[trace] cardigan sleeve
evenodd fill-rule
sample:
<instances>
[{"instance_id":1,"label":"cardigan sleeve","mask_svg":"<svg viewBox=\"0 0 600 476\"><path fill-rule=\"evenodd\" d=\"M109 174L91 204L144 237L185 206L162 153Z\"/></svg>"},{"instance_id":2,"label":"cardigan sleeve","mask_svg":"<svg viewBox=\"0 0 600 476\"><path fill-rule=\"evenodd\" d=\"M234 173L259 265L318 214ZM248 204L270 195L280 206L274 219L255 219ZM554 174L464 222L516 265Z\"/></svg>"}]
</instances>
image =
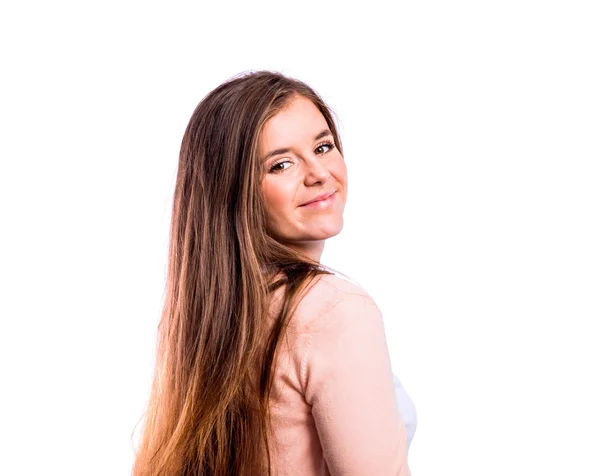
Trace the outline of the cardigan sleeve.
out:
<instances>
[{"instance_id":1,"label":"cardigan sleeve","mask_svg":"<svg viewBox=\"0 0 600 476\"><path fill-rule=\"evenodd\" d=\"M401 419L396 402L393 376L381 312L370 296L358 293L345 293L333 308L321 315L311 323L303 364L306 402L312 407L312 413L327 466L332 476L408 476L406 429Z\"/></svg>"}]
</instances>

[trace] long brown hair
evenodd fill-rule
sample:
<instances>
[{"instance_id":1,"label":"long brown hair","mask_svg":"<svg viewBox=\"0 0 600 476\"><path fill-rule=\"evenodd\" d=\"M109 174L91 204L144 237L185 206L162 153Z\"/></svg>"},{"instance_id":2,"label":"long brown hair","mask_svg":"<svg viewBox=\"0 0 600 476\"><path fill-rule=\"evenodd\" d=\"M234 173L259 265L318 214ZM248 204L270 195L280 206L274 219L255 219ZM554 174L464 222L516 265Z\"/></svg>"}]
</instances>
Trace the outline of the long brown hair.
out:
<instances>
[{"instance_id":1,"label":"long brown hair","mask_svg":"<svg viewBox=\"0 0 600 476\"><path fill-rule=\"evenodd\" d=\"M326 267L277 241L269 235L260 187L263 166L258 156L259 136L265 123L298 95L309 98L323 115L333 135L336 147L342 152L342 146L332 113L318 94L306 84L277 72L257 71L234 76L204 97L193 113L182 139L172 210L167 276L163 311L158 328L157 351L153 383L132 474L136 476L251 476L271 474L269 447L269 397L279 341L302 294L311 287L319 274L331 274ZM271 322L268 318L274 292L283 292Z\"/></svg>"}]
</instances>

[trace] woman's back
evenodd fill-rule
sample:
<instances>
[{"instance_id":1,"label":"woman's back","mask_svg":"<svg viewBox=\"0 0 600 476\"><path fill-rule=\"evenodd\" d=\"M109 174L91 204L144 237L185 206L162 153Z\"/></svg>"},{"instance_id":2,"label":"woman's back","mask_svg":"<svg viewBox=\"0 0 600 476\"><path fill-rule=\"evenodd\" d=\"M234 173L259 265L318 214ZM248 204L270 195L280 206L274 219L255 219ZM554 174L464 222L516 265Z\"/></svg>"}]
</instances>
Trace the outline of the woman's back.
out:
<instances>
[{"instance_id":1,"label":"woman's back","mask_svg":"<svg viewBox=\"0 0 600 476\"><path fill-rule=\"evenodd\" d=\"M337 474L350 475L408 475L406 430L398 411L395 395L393 377L381 313L369 295L357 285L337 275L321 275L301 300L282 339L275 368L271 395L272 435L270 440L273 475L300 475L304 476ZM273 306L278 302L276 294Z\"/></svg>"}]
</instances>

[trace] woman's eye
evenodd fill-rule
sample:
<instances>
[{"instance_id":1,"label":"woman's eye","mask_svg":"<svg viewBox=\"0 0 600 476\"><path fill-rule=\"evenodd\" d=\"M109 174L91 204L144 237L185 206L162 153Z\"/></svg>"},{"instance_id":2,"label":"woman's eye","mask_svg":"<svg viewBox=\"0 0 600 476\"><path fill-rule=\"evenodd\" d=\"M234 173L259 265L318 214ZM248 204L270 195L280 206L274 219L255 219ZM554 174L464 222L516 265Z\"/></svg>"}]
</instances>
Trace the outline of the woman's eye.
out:
<instances>
[{"instance_id":1,"label":"woman's eye","mask_svg":"<svg viewBox=\"0 0 600 476\"><path fill-rule=\"evenodd\" d=\"M322 155L327 153L331 151L331 150L335 148L334 144L330 142L325 142L320 144L316 147L315 151L318 155ZM283 160L280 162L276 163L269 169L269 173L274 173L281 172L285 170L289 167L284 167L284 164L289 164L291 167L292 163L290 160Z\"/></svg>"},{"instance_id":2,"label":"woman's eye","mask_svg":"<svg viewBox=\"0 0 600 476\"><path fill-rule=\"evenodd\" d=\"M284 170L288 168L289 167L279 167L286 163L291 164L291 162L289 161L283 161L275 164L270 168L269 172L279 172Z\"/></svg>"},{"instance_id":3,"label":"woman's eye","mask_svg":"<svg viewBox=\"0 0 600 476\"><path fill-rule=\"evenodd\" d=\"M318 147L317 145L316 151L317 151L320 149L327 148L327 150L323 152L320 152L320 154L322 154L326 153L330 151L334 148L334 145L332 143L328 142L321 144Z\"/></svg>"}]
</instances>

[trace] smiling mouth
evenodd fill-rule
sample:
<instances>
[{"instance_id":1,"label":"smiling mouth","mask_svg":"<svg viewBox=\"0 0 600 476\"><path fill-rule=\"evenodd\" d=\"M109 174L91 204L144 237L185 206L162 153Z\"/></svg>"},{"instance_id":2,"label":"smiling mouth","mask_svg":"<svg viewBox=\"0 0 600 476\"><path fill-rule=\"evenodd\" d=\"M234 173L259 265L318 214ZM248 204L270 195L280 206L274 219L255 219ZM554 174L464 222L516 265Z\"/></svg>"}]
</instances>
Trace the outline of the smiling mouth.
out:
<instances>
[{"instance_id":1,"label":"smiling mouth","mask_svg":"<svg viewBox=\"0 0 600 476\"><path fill-rule=\"evenodd\" d=\"M299 206L305 206L309 205L323 201L327 200L333 195L337 192L335 191L330 194L320 199L312 201Z\"/></svg>"},{"instance_id":2,"label":"smiling mouth","mask_svg":"<svg viewBox=\"0 0 600 476\"><path fill-rule=\"evenodd\" d=\"M325 198L307 203L300 206L300 207L309 208L320 208L328 206L333 200L334 195L335 197L336 191L334 191L334 192Z\"/></svg>"}]
</instances>

